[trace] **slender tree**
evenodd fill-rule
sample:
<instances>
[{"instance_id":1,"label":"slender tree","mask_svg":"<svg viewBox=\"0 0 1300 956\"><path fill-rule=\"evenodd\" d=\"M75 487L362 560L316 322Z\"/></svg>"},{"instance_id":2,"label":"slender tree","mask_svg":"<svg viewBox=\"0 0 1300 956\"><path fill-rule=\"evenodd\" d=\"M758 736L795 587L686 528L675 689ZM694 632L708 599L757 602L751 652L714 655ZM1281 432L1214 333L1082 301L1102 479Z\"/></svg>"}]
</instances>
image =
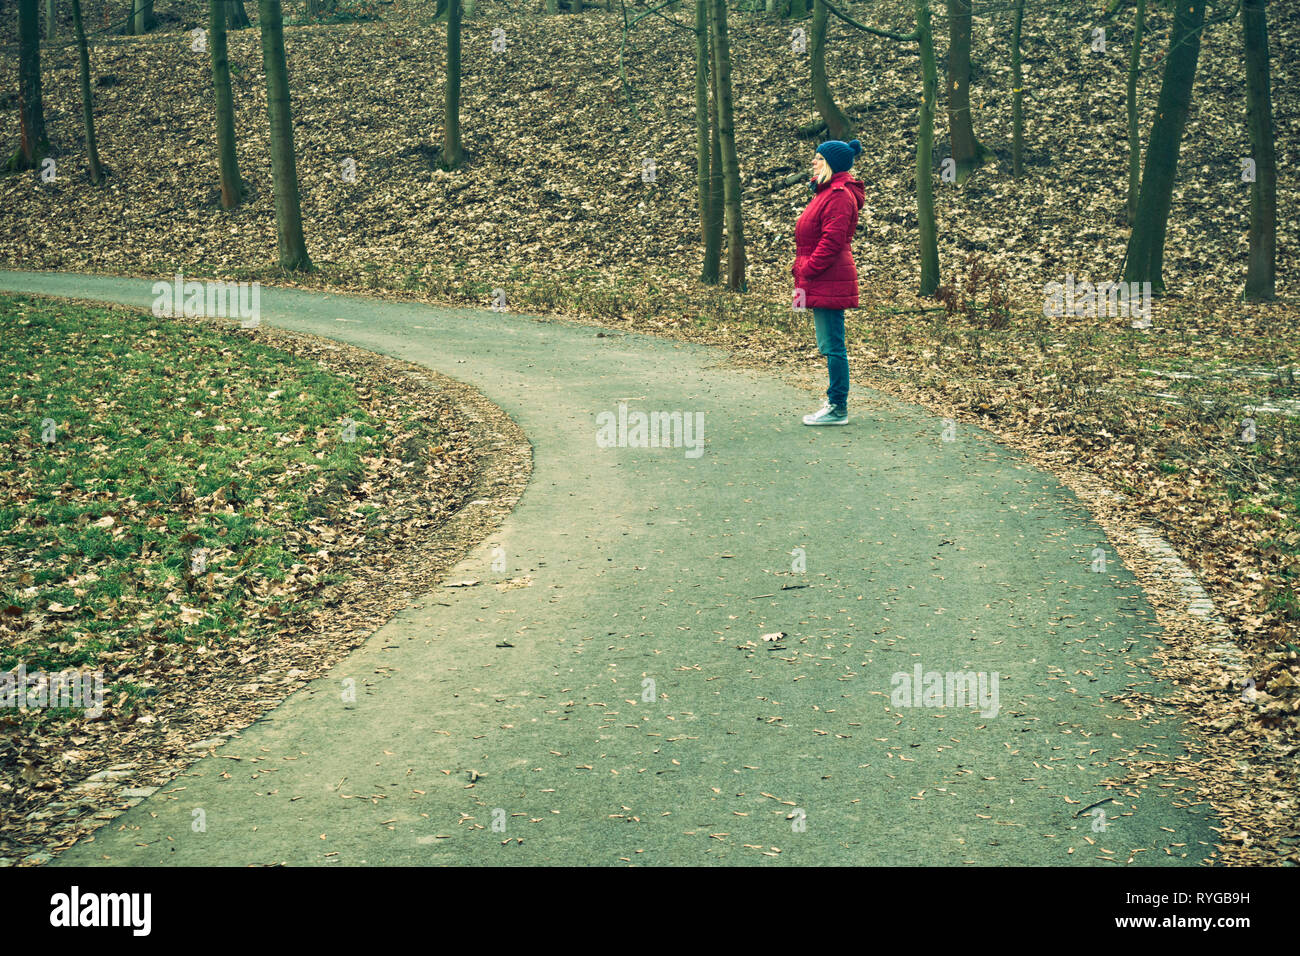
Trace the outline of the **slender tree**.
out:
<instances>
[{"instance_id":1,"label":"slender tree","mask_svg":"<svg viewBox=\"0 0 1300 956\"><path fill-rule=\"evenodd\" d=\"M727 239L727 290L734 292L747 292L745 251L742 225L739 165L735 142L726 0L712 0L714 13L713 26L713 62L717 92L717 124L722 156L723 186Z\"/></svg>"},{"instance_id":2,"label":"slender tree","mask_svg":"<svg viewBox=\"0 0 1300 956\"><path fill-rule=\"evenodd\" d=\"M939 267L937 247L937 233L933 197L933 142L935 103L937 95L937 68L931 23L930 0L916 0L916 34L922 62L922 97L919 114L917 143L916 180L921 273L919 295L932 296L939 285Z\"/></svg>"},{"instance_id":3,"label":"slender tree","mask_svg":"<svg viewBox=\"0 0 1300 956\"><path fill-rule=\"evenodd\" d=\"M226 24L228 29L235 30L251 27L251 22L246 11L243 0L225 0L227 11Z\"/></svg>"},{"instance_id":4,"label":"slender tree","mask_svg":"<svg viewBox=\"0 0 1300 956\"><path fill-rule=\"evenodd\" d=\"M1150 282L1153 294L1162 294L1165 288L1162 271L1164 246L1182 136L1190 107L1207 0L1180 0L1175 6L1174 20L1157 107L1157 115L1148 142L1135 222L1128 244L1123 280L1127 282Z\"/></svg>"},{"instance_id":5,"label":"slender tree","mask_svg":"<svg viewBox=\"0 0 1300 956\"><path fill-rule=\"evenodd\" d=\"M1251 186L1248 265L1245 289L1245 298L1252 301L1272 300L1275 293L1276 220L1276 168L1266 13L1266 0L1244 0L1242 11L1247 102L1247 120L1255 170L1255 179Z\"/></svg>"},{"instance_id":6,"label":"slender tree","mask_svg":"<svg viewBox=\"0 0 1300 956\"><path fill-rule=\"evenodd\" d=\"M970 55L972 35L971 0L947 0L950 43L947 62L948 108L952 157L956 164L957 182L963 182L972 171L984 162L988 150L979 142L974 133L970 102Z\"/></svg>"},{"instance_id":7,"label":"slender tree","mask_svg":"<svg viewBox=\"0 0 1300 956\"><path fill-rule=\"evenodd\" d=\"M696 0L695 9L696 55L695 83L696 87L697 186L701 236L705 252L700 278L703 283L716 284L718 277L719 246L715 243L711 248L713 213L711 202L711 145L714 126L710 108L709 23L708 8L709 0Z\"/></svg>"},{"instance_id":8,"label":"slender tree","mask_svg":"<svg viewBox=\"0 0 1300 956\"><path fill-rule=\"evenodd\" d=\"M228 5L226 0L209 0L209 46L216 114L221 203L223 208L230 209L239 204L243 195L243 186L237 162L234 123L234 111L227 48L227 25Z\"/></svg>"},{"instance_id":9,"label":"slender tree","mask_svg":"<svg viewBox=\"0 0 1300 956\"><path fill-rule=\"evenodd\" d=\"M134 0L134 14L133 19L134 33L141 36L156 25L157 21L153 11L153 0Z\"/></svg>"},{"instance_id":10,"label":"slender tree","mask_svg":"<svg viewBox=\"0 0 1300 956\"><path fill-rule=\"evenodd\" d=\"M1141 155L1137 93L1137 82L1139 71L1141 45L1144 27L1146 0L1136 0L1134 36L1131 47L1127 85L1127 107L1129 150L1129 170L1127 208L1127 219L1130 226L1135 223L1140 185Z\"/></svg>"},{"instance_id":11,"label":"slender tree","mask_svg":"<svg viewBox=\"0 0 1300 956\"><path fill-rule=\"evenodd\" d=\"M443 168L449 170L461 167L465 162L465 155L461 141L460 128L461 48L461 0L449 0L447 27L447 45L445 95L445 132L444 153L442 162Z\"/></svg>"},{"instance_id":12,"label":"slender tree","mask_svg":"<svg viewBox=\"0 0 1300 956\"><path fill-rule=\"evenodd\" d=\"M52 43L56 38L56 0L46 0L46 37L47 41Z\"/></svg>"},{"instance_id":13,"label":"slender tree","mask_svg":"<svg viewBox=\"0 0 1300 956\"><path fill-rule=\"evenodd\" d=\"M724 176L721 141L718 118L718 105L719 99L716 70L710 68L710 100L709 109L710 141L709 218L705 249L705 280L711 284L719 282L723 231L724 209ZM712 64L712 44L713 0L706 0L709 8L710 50L710 64Z\"/></svg>"},{"instance_id":14,"label":"slender tree","mask_svg":"<svg viewBox=\"0 0 1300 956\"><path fill-rule=\"evenodd\" d=\"M267 85L267 107L271 134L270 143L277 228L279 262L282 269L306 271L313 267L306 248L303 234L287 67L283 37L283 20L280 0L259 0L259 21L264 67Z\"/></svg>"},{"instance_id":15,"label":"slender tree","mask_svg":"<svg viewBox=\"0 0 1300 956\"><path fill-rule=\"evenodd\" d=\"M1013 93L1012 101L1013 123L1013 147L1012 151L1013 169L1013 177L1018 178L1023 175L1023 137L1024 127L1023 104L1024 94L1023 85L1021 39L1025 0L1015 0L1011 62Z\"/></svg>"},{"instance_id":16,"label":"slender tree","mask_svg":"<svg viewBox=\"0 0 1300 956\"><path fill-rule=\"evenodd\" d=\"M39 10L38 0L18 0L19 28L19 95L20 145L6 166L11 170L36 168L50 149L45 127L40 72Z\"/></svg>"},{"instance_id":17,"label":"slender tree","mask_svg":"<svg viewBox=\"0 0 1300 956\"><path fill-rule=\"evenodd\" d=\"M835 102L828 83L825 64L825 50L829 12L822 0L815 0L813 9L811 63L812 90L815 107L827 126L828 138L847 141L853 138L853 130L847 117Z\"/></svg>"},{"instance_id":18,"label":"slender tree","mask_svg":"<svg viewBox=\"0 0 1300 956\"><path fill-rule=\"evenodd\" d=\"M105 179L98 153L94 127L92 93L91 94L89 55L83 26L80 0L71 0L73 19L79 57L79 73L90 180L96 185L101 185Z\"/></svg>"}]
</instances>

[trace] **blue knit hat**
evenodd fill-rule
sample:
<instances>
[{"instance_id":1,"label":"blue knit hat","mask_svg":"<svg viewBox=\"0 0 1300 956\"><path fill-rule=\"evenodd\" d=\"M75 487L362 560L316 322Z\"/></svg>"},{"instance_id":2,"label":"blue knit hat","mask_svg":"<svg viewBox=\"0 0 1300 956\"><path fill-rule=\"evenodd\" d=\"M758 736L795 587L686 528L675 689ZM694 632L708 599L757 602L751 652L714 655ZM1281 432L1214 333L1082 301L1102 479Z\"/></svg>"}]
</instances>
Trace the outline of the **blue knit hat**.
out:
<instances>
[{"instance_id":1,"label":"blue knit hat","mask_svg":"<svg viewBox=\"0 0 1300 956\"><path fill-rule=\"evenodd\" d=\"M845 171L852 167L855 157L861 154L862 148L859 140L855 139L847 143L837 140L829 140L823 143L816 150L823 156L833 173Z\"/></svg>"}]
</instances>

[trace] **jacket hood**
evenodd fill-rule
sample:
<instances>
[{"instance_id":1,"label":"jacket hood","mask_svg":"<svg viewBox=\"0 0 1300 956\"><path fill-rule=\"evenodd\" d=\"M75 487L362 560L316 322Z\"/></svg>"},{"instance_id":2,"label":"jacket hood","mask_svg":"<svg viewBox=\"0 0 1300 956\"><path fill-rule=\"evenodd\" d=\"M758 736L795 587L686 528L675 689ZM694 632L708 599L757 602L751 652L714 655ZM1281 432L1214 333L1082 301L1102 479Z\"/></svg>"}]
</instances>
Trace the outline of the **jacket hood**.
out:
<instances>
[{"instance_id":1,"label":"jacket hood","mask_svg":"<svg viewBox=\"0 0 1300 956\"><path fill-rule=\"evenodd\" d=\"M854 197L859 211L863 208L865 201L865 188L862 182L853 178L846 178L842 183Z\"/></svg>"}]
</instances>

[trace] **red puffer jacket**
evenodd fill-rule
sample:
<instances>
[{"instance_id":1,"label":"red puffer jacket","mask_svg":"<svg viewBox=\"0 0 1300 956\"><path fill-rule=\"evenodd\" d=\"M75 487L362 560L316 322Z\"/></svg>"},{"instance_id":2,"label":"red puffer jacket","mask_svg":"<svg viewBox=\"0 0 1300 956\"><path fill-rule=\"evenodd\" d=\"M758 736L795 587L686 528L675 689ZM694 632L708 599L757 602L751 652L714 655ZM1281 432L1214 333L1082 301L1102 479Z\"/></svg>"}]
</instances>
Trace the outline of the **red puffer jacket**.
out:
<instances>
[{"instance_id":1,"label":"red puffer jacket","mask_svg":"<svg viewBox=\"0 0 1300 956\"><path fill-rule=\"evenodd\" d=\"M805 289L804 306L834 309L859 308L859 296L856 268L851 251L851 243L865 199L864 186L847 171L836 173L820 187L799 218L795 230L796 256L792 269L796 289Z\"/></svg>"}]
</instances>

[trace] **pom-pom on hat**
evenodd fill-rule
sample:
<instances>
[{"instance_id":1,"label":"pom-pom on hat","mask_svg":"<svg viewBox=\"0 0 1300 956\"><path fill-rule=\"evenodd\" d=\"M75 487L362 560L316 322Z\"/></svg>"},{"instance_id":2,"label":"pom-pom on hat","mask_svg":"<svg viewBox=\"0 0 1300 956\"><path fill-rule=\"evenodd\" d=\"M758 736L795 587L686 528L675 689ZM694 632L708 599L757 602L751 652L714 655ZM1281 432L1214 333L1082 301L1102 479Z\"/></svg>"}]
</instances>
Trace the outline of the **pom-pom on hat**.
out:
<instances>
[{"instance_id":1,"label":"pom-pom on hat","mask_svg":"<svg viewBox=\"0 0 1300 956\"><path fill-rule=\"evenodd\" d=\"M859 140L855 139L847 143L837 140L829 140L818 146L817 151L823 156L833 173L845 171L852 167L855 157L861 154L862 148Z\"/></svg>"}]
</instances>

